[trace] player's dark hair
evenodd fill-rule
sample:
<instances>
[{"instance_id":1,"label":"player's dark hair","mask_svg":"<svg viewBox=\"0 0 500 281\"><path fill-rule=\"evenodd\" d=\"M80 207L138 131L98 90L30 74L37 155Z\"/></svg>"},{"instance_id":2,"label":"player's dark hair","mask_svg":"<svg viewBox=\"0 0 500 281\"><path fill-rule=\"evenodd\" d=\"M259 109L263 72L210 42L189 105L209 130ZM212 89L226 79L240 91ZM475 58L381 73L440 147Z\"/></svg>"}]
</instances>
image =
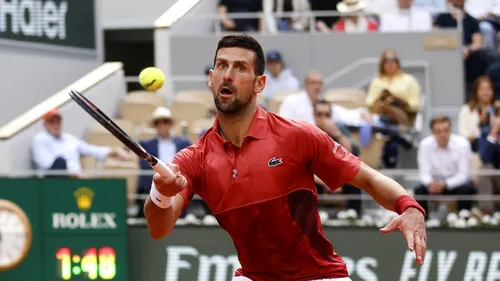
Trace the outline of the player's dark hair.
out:
<instances>
[{"instance_id":1,"label":"player's dark hair","mask_svg":"<svg viewBox=\"0 0 500 281\"><path fill-rule=\"evenodd\" d=\"M430 122L430 129L432 130L435 124L446 123L448 123L451 127L451 120L448 116L442 115L437 115L433 117Z\"/></svg>"},{"instance_id":2,"label":"player's dark hair","mask_svg":"<svg viewBox=\"0 0 500 281\"><path fill-rule=\"evenodd\" d=\"M235 47L242 48L253 51L255 54L254 66L254 71L257 76L263 75L265 68L265 59L264 52L261 46L257 40L250 36L245 34L231 34L223 37L219 40L214 59L214 66L216 61L218 51L223 48L230 48Z\"/></svg>"}]
</instances>

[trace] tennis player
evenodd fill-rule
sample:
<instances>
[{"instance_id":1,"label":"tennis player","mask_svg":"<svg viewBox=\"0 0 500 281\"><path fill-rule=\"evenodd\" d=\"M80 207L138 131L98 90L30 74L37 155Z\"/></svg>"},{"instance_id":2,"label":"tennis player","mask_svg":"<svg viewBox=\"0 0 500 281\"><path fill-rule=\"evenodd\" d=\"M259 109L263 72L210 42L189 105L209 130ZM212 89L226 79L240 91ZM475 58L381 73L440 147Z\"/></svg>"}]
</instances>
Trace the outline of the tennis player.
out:
<instances>
[{"instance_id":1,"label":"tennis player","mask_svg":"<svg viewBox=\"0 0 500 281\"><path fill-rule=\"evenodd\" d=\"M255 39L247 35L236 34L223 37L218 43L214 61L214 69L210 71L208 84L212 91L218 114L213 126L201 138L197 143L179 152L170 166L178 178L164 178L155 173L151 193L145 205L145 214L151 235L158 240L170 234L176 221L195 193L205 200L223 229L229 233L237 250L241 268L236 271L234 280L272 281L293 280L301 281L320 280L349 281L347 269L342 259L334 250L331 242L324 235L318 213L318 197L314 182L315 174L333 190L348 182L366 191L384 208L396 212L400 215L379 231L386 233L399 229L405 236L408 248L416 253L416 263L422 265L426 249L425 211L418 204L399 184L369 167L313 125L302 122L296 122L265 111L256 104L257 96L264 89L266 82L264 74L265 61L262 48Z\"/></svg>"}]
</instances>

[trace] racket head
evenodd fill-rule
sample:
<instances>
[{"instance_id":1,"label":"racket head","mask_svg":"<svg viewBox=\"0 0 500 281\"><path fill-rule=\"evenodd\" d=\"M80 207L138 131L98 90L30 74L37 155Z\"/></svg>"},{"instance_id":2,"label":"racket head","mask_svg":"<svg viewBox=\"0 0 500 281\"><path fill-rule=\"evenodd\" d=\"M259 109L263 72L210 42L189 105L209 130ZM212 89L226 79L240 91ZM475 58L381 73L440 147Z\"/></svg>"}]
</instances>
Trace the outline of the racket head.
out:
<instances>
[{"instance_id":1,"label":"racket head","mask_svg":"<svg viewBox=\"0 0 500 281\"><path fill-rule=\"evenodd\" d=\"M141 158L154 165L157 161L155 157L146 152L146 150L135 141L105 114L96 106L89 100L76 90L71 90L69 93L70 97L82 108L121 142L138 156Z\"/></svg>"}]
</instances>

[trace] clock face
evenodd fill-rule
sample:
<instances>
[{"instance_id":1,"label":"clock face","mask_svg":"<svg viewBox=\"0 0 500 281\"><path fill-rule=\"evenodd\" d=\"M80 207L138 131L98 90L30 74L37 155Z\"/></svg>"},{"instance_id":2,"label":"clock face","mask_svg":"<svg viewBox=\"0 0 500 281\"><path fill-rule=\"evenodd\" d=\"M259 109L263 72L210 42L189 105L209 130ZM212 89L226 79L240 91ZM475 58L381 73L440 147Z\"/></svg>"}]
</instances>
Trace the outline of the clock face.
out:
<instances>
[{"instance_id":1,"label":"clock face","mask_svg":"<svg viewBox=\"0 0 500 281\"><path fill-rule=\"evenodd\" d=\"M8 201L0 200L0 270L6 270L14 267L20 263L26 256L31 244L31 230L29 222L23 211L16 205Z\"/></svg>"}]
</instances>

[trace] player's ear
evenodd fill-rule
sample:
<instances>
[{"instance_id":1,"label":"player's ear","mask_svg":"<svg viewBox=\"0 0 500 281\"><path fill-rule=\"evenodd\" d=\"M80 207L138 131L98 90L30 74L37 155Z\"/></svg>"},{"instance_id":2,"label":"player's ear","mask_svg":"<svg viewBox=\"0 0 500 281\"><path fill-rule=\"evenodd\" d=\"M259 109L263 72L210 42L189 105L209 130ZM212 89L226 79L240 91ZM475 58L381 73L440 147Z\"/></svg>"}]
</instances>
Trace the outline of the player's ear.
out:
<instances>
[{"instance_id":1,"label":"player's ear","mask_svg":"<svg viewBox=\"0 0 500 281\"><path fill-rule=\"evenodd\" d=\"M260 93L264 90L266 83L266 79L267 79L265 75L260 75L262 76L257 76L254 86L254 89L256 93Z\"/></svg>"},{"instance_id":2,"label":"player's ear","mask_svg":"<svg viewBox=\"0 0 500 281\"><path fill-rule=\"evenodd\" d=\"M208 81L208 87L211 88L212 88L212 81L213 73L213 69L211 69L209 70Z\"/></svg>"}]
</instances>

